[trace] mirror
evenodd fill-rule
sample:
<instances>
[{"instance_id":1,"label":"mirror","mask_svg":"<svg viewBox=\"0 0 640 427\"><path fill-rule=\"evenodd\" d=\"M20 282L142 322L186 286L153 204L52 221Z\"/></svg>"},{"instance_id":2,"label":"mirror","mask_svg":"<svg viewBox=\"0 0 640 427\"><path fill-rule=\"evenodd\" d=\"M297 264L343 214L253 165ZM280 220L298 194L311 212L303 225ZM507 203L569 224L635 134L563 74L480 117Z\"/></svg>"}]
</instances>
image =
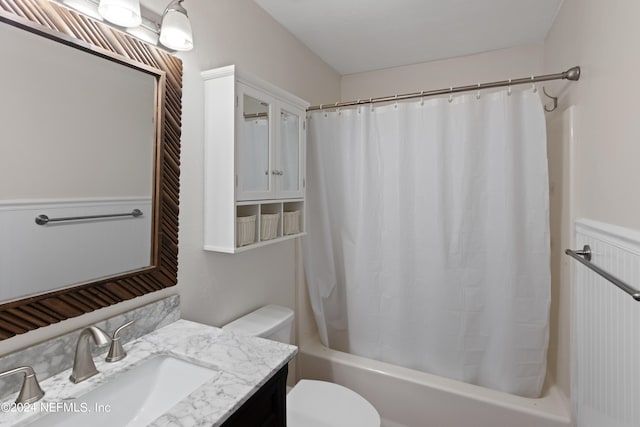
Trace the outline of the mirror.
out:
<instances>
[{"instance_id":1,"label":"mirror","mask_svg":"<svg viewBox=\"0 0 640 427\"><path fill-rule=\"evenodd\" d=\"M156 148L157 104L157 75L101 57L9 25L0 25L0 40L12 40L0 45L0 55L3 59L0 82L0 91L3 95L0 104L0 223L7 231L0 240L0 301L8 301L151 266L153 169ZM135 212L139 215L111 216ZM86 218L82 220L63 220L67 218Z\"/></svg>"},{"instance_id":2,"label":"mirror","mask_svg":"<svg viewBox=\"0 0 640 427\"><path fill-rule=\"evenodd\" d=\"M238 141L238 162L239 190L242 192L269 191L269 104L244 93L243 98L243 125L241 130L241 136Z\"/></svg>"},{"instance_id":3,"label":"mirror","mask_svg":"<svg viewBox=\"0 0 640 427\"><path fill-rule=\"evenodd\" d=\"M300 119L298 115L282 109L280 119L281 145L280 154L281 168L283 172L282 190L287 191L299 191L300 173L300 163L299 159L300 153Z\"/></svg>"},{"instance_id":4,"label":"mirror","mask_svg":"<svg viewBox=\"0 0 640 427\"><path fill-rule=\"evenodd\" d=\"M5 338L174 285L177 281L178 208L182 64L180 60L165 52L51 2L36 0L6 0L0 3L0 39L7 41L0 46L3 64L0 74L0 122L0 233L0 340ZM44 214L49 219L39 226L35 218Z\"/></svg>"}]
</instances>

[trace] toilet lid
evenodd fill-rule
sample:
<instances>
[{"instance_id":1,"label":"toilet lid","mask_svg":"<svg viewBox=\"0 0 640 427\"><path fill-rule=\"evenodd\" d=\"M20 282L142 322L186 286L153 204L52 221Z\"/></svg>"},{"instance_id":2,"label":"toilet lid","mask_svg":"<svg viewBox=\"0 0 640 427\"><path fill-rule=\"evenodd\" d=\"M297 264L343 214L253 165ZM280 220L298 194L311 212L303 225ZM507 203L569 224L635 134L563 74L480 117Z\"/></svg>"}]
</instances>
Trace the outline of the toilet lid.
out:
<instances>
[{"instance_id":1,"label":"toilet lid","mask_svg":"<svg viewBox=\"0 0 640 427\"><path fill-rule=\"evenodd\" d=\"M360 395L351 390L337 384L327 382L310 380L300 380L287 396L287 426L292 427L380 427L380 418L378 413L372 405Z\"/></svg>"}]
</instances>

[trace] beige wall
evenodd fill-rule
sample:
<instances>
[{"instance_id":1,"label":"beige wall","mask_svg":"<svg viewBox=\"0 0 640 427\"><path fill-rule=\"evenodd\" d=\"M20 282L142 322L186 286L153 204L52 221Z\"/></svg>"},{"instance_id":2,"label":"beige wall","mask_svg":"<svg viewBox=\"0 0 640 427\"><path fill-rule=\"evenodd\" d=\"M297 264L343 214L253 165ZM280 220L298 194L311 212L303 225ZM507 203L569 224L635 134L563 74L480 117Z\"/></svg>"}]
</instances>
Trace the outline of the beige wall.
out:
<instances>
[{"instance_id":1,"label":"beige wall","mask_svg":"<svg viewBox=\"0 0 640 427\"><path fill-rule=\"evenodd\" d=\"M331 102L339 97L340 76L280 26L251 0L218 0L194 2L187 5L194 32L195 47L193 51L179 55L184 63L181 171L179 269L178 286L135 299L0 342L0 356L129 310L177 292L181 294L181 310L184 318L218 326L263 304L276 303L293 307L295 296L295 243L290 241L235 255L206 252L202 250L203 144L203 129L204 125L201 70L232 64L236 64L241 69L279 86L312 103Z\"/></svg>"},{"instance_id":2,"label":"beige wall","mask_svg":"<svg viewBox=\"0 0 640 427\"><path fill-rule=\"evenodd\" d=\"M635 193L640 181L640 170L638 163L640 156L640 108L633 78L640 70L640 57L638 53L640 2L627 0L600 1L596 0L565 0L545 43L545 69L549 71L581 64L582 75L578 84L555 84L562 95L559 112L571 104L576 104L578 118L576 159L576 216L633 228L640 229L640 197Z\"/></svg>"},{"instance_id":3,"label":"beige wall","mask_svg":"<svg viewBox=\"0 0 640 427\"><path fill-rule=\"evenodd\" d=\"M348 75L342 77L341 90L341 100L346 101L413 92L501 80L524 77L542 72L543 66L543 46L539 44L498 50L480 54L375 71Z\"/></svg>"},{"instance_id":4,"label":"beige wall","mask_svg":"<svg viewBox=\"0 0 640 427\"><path fill-rule=\"evenodd\" d=\"M640 112L633 80L640 70L640 57L637 53L640 30L637 19L640 14L640 2L624 0L615 0L604 2L596 0L565 0L558 16L545 43L545 68L549 70L577 64L582 66L582 76L579 83L568 87L561 101L561 110L572 104L577 106L578 119L576 161L577 174L576 197L576 215L596 220L636 229L640 229L640 197L628 191L640 186L640 169L637 164L640 157Z\"/></svg>"},{"instance_id":5,"label":"beige wall","mask_svg":"<svg viewBox=\"0 0 640 427\"><path fill-rule=\"evenodd\" d=\"M179 55L184 61L183 123L181 170L179 272L178 280L183 318L219 326L264 304L272 303L295 307L295 244L292 240L233 255L203 251L203 130L204 126L201 70L232 64L236 64L240 70L264 79L312 103L331 102L339 97L339 75L285 30L251 0L219 0L215 1L191 2L187 7L191 18L196 46L192 52Z\"/></svg>"},{"instance_id":6,"label":"beige wall","mask_svg":"<svg viewBox=\"0 0 640 427\"><path fill-rule=\"evenodd\" d=\"M578 83L558 82L549 85L555 93L560 95L560 107L548 118L548 122L557 121L569 105L575 105L575 153L572 159L563 159L564 168L573 162L572 207L575 218L557 218L566 225L576 218L588 218L640 230L640 200L636 189L640 183L640 169L637 164L640 157L640 110L635 90L630 90L633 76L640 71L640 56L636 54L640 37L640 28L637 24L637 18L640 14L640 2L617 0L605 2L597 0L565 0L545 42L544 67L546 72L554 72L580 64L583 75ZM570 306L568 302L559 306L557 319L559 335L557 351L557 383L569 396ZM564 278L561 286L565 295L569 287L568 278ZM562 230L563 234L573 235L573 230ZM557 172L564 174L566 182L567 170Z\"/></svg>"}]
</instances>

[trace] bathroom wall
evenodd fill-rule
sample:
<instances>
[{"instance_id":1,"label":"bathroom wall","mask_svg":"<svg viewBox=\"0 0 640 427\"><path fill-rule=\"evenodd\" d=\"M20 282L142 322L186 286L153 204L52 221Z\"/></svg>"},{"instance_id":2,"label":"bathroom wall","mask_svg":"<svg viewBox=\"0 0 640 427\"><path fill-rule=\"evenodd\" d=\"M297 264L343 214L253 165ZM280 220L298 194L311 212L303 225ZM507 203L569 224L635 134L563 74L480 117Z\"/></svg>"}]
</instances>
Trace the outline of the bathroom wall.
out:
<instances>
[{"instance_id":1,"label":"bathroom wall","mask_svg":"<svg viewBox=\"0 0 640 427\"><path fill-rule=\"evenodd\" d=\"M570 105L575 105L574 137L573 176L573 207L576 218L586 218L640 230L640 201L636 188L640 181L640 169L637 165L640 154L640 127L637 91L630 90L633 78L640 70L640 58L637 54L637 41L640 37L640 28L637 24L637 18L640 14L640 3L622 0L606 2L595 0L565 0L545 41L544 52L544 70L550 72L581 64L582 76L578 83L555 82L549 85L553 92L560 95L560 106L549 120L556 120ZM559 340L558 356L569 360L570 346L569 334L571 313L569 307L564 306L557 321L565 339ZM558 383L569 396L569 368L560 365L558 371ZM568 277L562 284L562 288L569 289Z\"/></svg>"},{"instance_id":2,"label":"bathroom wall","mask_svg":"<svg viewBox=\"0 0 640 427\"><path fill-rule=\"evenodd\" d=\"M294 307L295 283L295 243L291 240L233 255L203 251L203 166L202 162L204 121L201 71L235 63L240 70L253 74L282 88L312 103L332 102L339 98L340 76L278 24L251 0L219 0L202 2L185 1L191 19L196 47L193 51L179 55L184 63L183 124L181 171L180 234L178 287L181 297L181 309L184 318L218 326L269 302Z\"/></svg>"},{"instance_id":3,"label":"bathroom wall","mask_svg":"<svg viewBox=\"0 0 640 427\"><path fill-rule=\"evenodd\" d=\"M438 89L513 78L518 78L541 73L543 66L543 44L535 44L527 46L503 49L474 55L380 70L343 76L341 83L341 97L343 101L362 99L373 97L415 92L423 90Z\"/></svg>"},{"instance_id":4,"label":"bathroom wall","mask_svg":"<svg viewBox=\"0 0 640 427\"><path fill-rule=\"evenodd\" d=\"M634 82L635 77L640 70L640 57L638 53L640 2L621 0L603 2L596 0L565 0L545 43L544 67L548 71L579 64L583 67L580 83L565 88L561 83L555 85L565 89L558 112L573 104L577 106L578 116L576 162L577 173L576 194L576 216L582 217L636 229L640 229L640 197L629 191L640 183L640 169L637 164L640 157L640 108Z\"/></svg>"},{"instance_id":5,"label":"bathroom wall","mask_svg":"<svg viewBox=\"0 0 640 427\"><path fill-rule=\"evenodd\" d=\"M206 252L202 250L203 141L202 84L199 72L203 70L235 63L241 69L279 86L312 103L332 102L339 97L340 76L285 30L251 0L218 0L213 1L189 1L185 3L193 26L195 45L194 51L178 55L184 62L181 173L179 270L178 286L153 293L24 334L0 342L0 355L3 355L177 293L181 294L181 309L183 318L218 326L265 303L276 303L293 307L295 291L295 242L289 241L235 255Z\"/></svg>"}]
</instances>

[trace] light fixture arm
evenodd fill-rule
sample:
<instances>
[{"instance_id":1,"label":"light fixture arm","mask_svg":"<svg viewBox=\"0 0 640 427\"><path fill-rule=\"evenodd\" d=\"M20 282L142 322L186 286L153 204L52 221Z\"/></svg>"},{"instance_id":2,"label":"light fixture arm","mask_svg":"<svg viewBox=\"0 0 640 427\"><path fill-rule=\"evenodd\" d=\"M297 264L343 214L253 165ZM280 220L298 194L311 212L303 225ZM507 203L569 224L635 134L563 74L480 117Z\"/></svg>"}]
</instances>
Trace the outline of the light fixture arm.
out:
<instances>
[{"instance_id":1,"label":"light fixture arm","mask_svg":"<svg viewBox=\"0 0 640 427\"><path fill-rule=\"evenodd\" d=\"M186 16L188 17L188 15L187 11L182 5L183 0L172 0L167 6L164 11L162 16L164 17L168 12L173 11L180 13L182 13Z\"/></svg>"}]
</instances>

